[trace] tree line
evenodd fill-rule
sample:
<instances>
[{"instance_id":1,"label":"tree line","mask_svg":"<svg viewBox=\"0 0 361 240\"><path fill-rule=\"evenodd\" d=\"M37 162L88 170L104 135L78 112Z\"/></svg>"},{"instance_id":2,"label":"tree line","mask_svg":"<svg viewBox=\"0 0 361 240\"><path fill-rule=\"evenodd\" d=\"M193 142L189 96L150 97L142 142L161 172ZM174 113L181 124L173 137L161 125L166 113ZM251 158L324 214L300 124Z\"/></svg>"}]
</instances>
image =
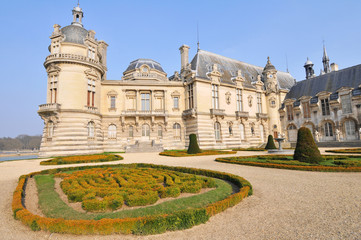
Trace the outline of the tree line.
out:
<instances>
[{"instance_id":1,"label":"tree line","mask_svg":"<svg viewBox=\"0 0 361 240\"><path fill-rule=\"evenodd\" d=\"M39 149L40 147L41 140L42 136L40 135L33 136L25 135L19 135L18 137L12 138L8 137L0 138L0 151L23 150L26 149L32 150L33 149Z\"/></svg>"}]
</instances>

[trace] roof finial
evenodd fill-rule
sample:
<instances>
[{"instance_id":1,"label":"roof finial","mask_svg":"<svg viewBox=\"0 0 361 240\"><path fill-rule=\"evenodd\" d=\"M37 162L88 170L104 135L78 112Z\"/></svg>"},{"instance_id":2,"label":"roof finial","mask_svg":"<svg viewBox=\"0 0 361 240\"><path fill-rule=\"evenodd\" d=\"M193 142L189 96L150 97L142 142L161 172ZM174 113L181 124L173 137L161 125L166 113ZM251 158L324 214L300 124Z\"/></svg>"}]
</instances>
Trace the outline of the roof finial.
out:
<instances>
[{"instance_id":1,"label":"roof finial","mask_svg":"<svg viewBox=\"0 0 361 240\"><path fill-rule=\"evenodd\" d=\"M270 57L268 55L267 60L267 64L270 64Z\"/></svg>"},{"instance_id":2,"label":"roof finial","mask_svg":"<svg viewBox=\"0 0 361 240\"><path fill-rule=\"evenodd\" d=\"M197 21L197 53L200 49L199 36L199 25Z\"/></svg>"},{"instance_id":3,"label":"roof finial","mask_svg":"<svg viewBox=\"0 0 361 240\"><path fill-rule=\"evenodd\" d=\"M77 5L79 8L79 0L78 1Z\"/></svg>"},{"instance_id":4,"label":"roof finial","mask_svg":"<svg viewBox=\"0 0 361 240\"><path fill-rule=\"evenodd\" d=\"M286 56L286 70L289 74L288 63L288 59L287 54L285 54Z\"/></svg>"}]
</instances>

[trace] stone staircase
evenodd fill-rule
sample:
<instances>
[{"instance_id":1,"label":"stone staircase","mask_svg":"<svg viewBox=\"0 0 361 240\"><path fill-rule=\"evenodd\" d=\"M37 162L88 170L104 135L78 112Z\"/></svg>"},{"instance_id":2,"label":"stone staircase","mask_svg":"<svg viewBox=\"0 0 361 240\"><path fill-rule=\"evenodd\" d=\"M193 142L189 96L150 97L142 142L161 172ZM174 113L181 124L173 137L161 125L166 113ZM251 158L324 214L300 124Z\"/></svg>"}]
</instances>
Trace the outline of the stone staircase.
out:
<instances>
[{"instance_id":1,"label":"stone staircase","mask_svg":"<svg viewBox=\"0 0 361 240\"><path fill-rule=\"evenodd\" d=\"M141 153L150 152L161 152L163 151L163 147L162 144L156 144L154 140L153 141L149 141L145 142L141 141L142 142L136 141L137 142L133 145L130 145L126 147L125 152L128 153L132 153L143 152Z\"/></svg>"},{"instance_id":2,"label":"stone staircase","mask_svg":"<svg viewBox=\"0 0 361 240\"><path fill-rule=\"evenodd\" d=\"M331 141L329 142L316 142L317 146L320 147L361 147L361 141L341 141L339 142L335 141Z\"/></svg>"}]
</instances>

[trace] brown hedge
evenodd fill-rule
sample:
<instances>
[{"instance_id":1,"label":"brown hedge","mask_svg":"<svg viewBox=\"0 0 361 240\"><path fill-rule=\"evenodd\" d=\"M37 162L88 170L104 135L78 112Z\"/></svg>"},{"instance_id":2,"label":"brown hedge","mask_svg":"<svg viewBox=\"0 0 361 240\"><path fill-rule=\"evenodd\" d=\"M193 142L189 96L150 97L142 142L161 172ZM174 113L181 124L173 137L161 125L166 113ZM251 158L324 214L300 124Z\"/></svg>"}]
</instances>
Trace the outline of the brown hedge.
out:
<instances>
[{"instance_id":1,"label":"brown hedge","mask_svg":"<svg viewBox=\"0 0 361 240\"><path fill-rule=\"evenodd\" d=\"M13 195L12 210L15 218L22 222L33 230L43 230L60 233L83 234L111 234L116 233L144 235L151 234L157 234L169 231L184 229L203 223L207 222L210 217L224 210L237 204L245 197L252 195L252 186L248 181L238 176L226 173L209 170L179 167L174 167L149 164L125 164L121 165L85 166L79 167L67 168L44 170L40 172L36 172L21 176ZM231 195L223 200L208 205L203 208L182 210L171 214L167 214L134 218L114 219L86 220L67 220L60 218L52 218L42 217L31 213L23 206L24 189L27 179L39 174L54 174L62 171L79 170L93 168L95 167L147 167L172 170L222 179L231 182L241 189L240 191Z\"/></svg>"}]
</instances>

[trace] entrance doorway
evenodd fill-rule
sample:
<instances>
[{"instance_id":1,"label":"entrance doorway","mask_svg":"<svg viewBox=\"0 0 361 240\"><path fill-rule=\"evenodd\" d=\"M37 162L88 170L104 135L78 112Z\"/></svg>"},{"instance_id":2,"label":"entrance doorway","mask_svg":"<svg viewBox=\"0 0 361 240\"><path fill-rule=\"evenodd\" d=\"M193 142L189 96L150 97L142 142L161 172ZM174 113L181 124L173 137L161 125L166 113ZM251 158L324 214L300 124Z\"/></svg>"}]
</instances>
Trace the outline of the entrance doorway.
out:
<instances>
[{"instance_id":1,"label":"entrance doorway","mask_svg":"<svg viewBox=\"0 0 361 240\"><path fill-rule=\"evenodd\" d=\"M142 126L142 135L141 140L144 141L148 141L150 138L150 130L149 125L145 124L143 125Z\"/></svg>"}]
</instances>

